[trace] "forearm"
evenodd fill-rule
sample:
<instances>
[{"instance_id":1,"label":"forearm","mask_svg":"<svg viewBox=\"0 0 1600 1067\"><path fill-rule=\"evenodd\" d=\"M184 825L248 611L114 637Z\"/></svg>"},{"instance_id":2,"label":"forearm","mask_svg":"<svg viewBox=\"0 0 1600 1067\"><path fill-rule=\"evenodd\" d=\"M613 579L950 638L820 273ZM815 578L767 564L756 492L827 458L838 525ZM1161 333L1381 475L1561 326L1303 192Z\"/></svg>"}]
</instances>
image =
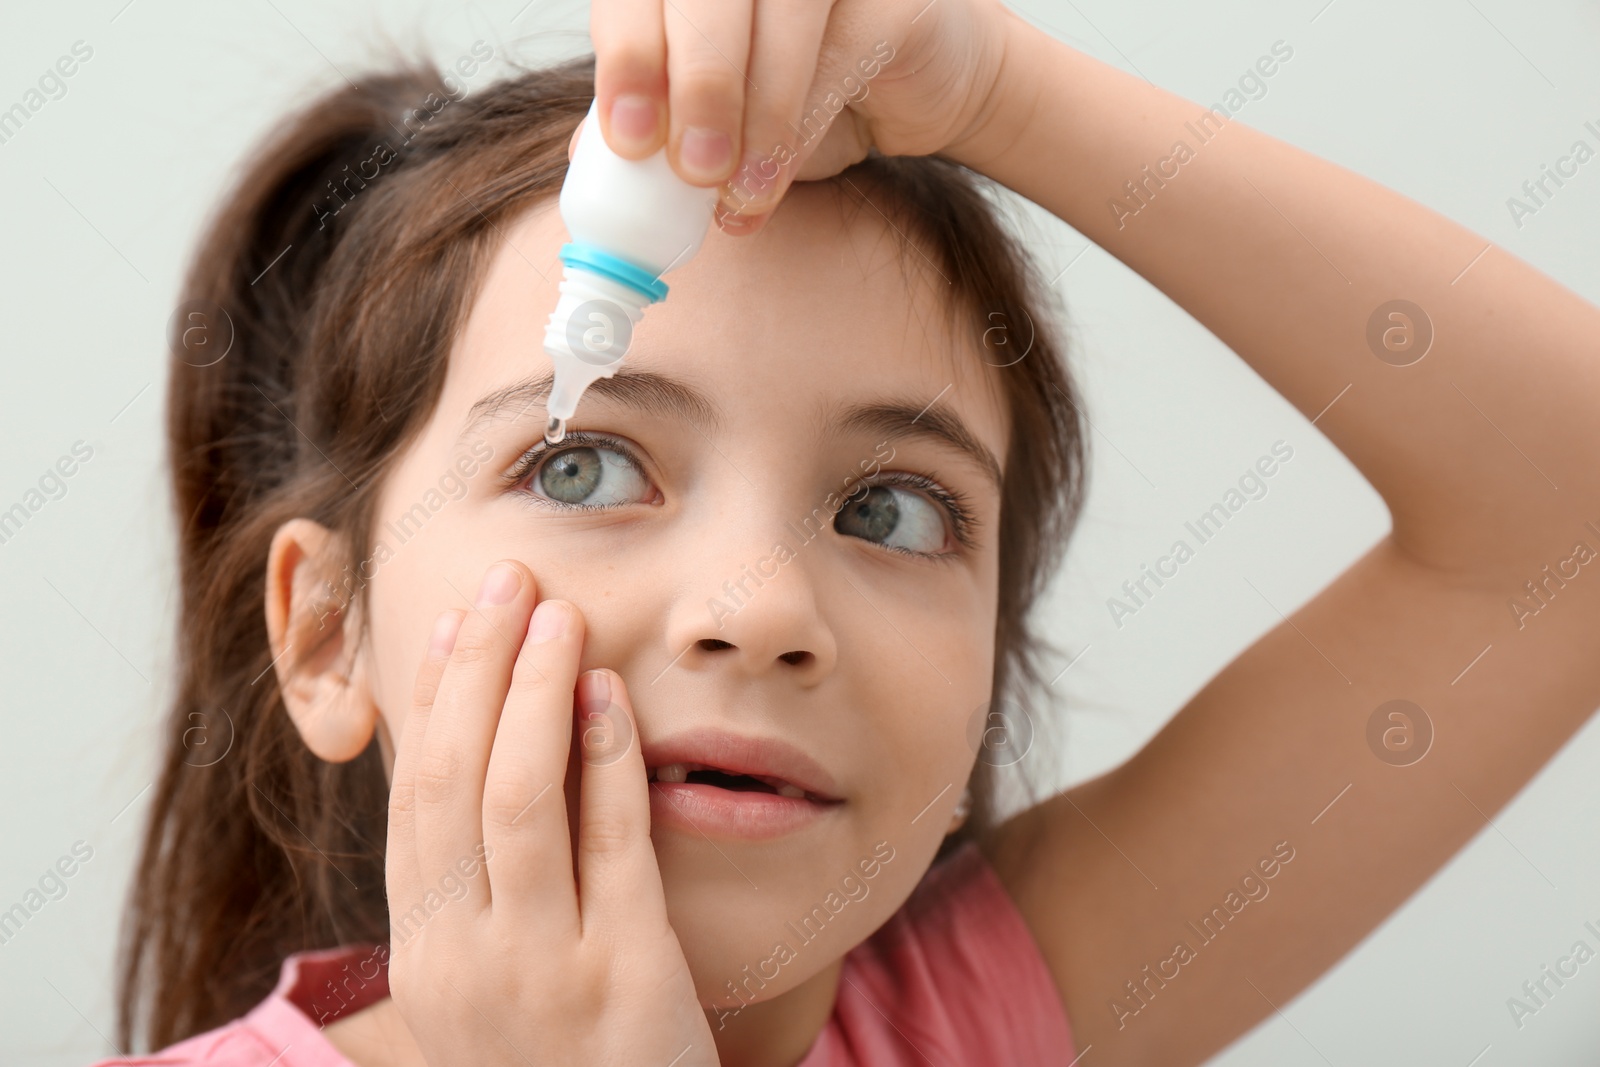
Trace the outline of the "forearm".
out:
<instances>
[{"instance_id":1,"label":"forearm","mask_svg":"<svg viewBox=\"0 0 1600 1067\"><path fill-rule=\"evenodd\" d=\"M1508 557L1549 549L1548 538L1600 513L1600 360L1600 310L1488 241L1382 186L1082 54L1012 17L1006 64L980 133L947 153L1048 209L1141 274L1217 335L1332 439L1384 497L1394 517L1396 542L1418 559L1454 569L1506 564ZM1435 336L1425 357L1368 345L1369 322L1380 307L1400 298L1423 308Z\"/></svg>"}]
</instances>

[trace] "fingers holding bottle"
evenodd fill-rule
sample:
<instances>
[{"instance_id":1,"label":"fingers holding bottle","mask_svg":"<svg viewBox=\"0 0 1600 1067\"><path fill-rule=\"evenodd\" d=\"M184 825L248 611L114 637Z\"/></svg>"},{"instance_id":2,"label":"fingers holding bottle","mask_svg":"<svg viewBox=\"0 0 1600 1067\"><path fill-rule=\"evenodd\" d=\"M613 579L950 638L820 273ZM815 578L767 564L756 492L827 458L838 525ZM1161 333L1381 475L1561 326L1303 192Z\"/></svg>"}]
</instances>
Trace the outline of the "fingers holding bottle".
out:
<instances>
[{"instance_id":1,"label":"fingers holding bottle","mask_svg":"<svg viewBox=\"0 0 1600 1067\"><path fill-rule=\"evenodd\" d=\"M816 106L832 66L825 39L838 0L671 0L594 0L590 31L596 55L596 93L605 141L619 157L640 161L664 146L674 173L693 186L723 186L715 217L730 234L753 234L764 224L809 155L839 139L828 137L826 127L838 121L837 110ZM850 138L861 150L845 150L851 162L864 154L864 134ZM581 133L576 132L569 146L569 160ZM839 32L860 34L865 28L858 26Z\"/></svg>"},{"instance_id":2,"label":"fingers holding bottle","mask_svg":"<svg viewBox=\"0 0 1600 1067\"><path fill-rule=\"evenodd\" d=\"M681 0L663 5L660 0L596 0L591 7L590 33L596 56L596 90L606 141L618 155L635 160L648 157L665 143L672 168L687 183L707 187L726 181L740 152L752 19L751 0Z\"/></svg>"},{"instance_id":3,"label":"fingers holding bottle","mask_svg":"<svg viewBox=\"0 0 1600 1067\"><path fill-rule=\"evenodd\" d=\"M750 83L743 115L742 153L718 209L718 221L728 233L752 233L759 229L797 173L802 147L798 132L807 129L806 103L818 76L818 58L833 5L809 0L773 0L758 7L754 14L748 75Z\"/></svg>"},{"instance_id":4,"label":"fingers holding bottle","mask_svg":"<svg viewBox=\"0 0 1600 1067\"><path fill-rule=\"evenodd\" d=\"M667 85L669 97L668 158L678 175L694 186L712 186L727 181L739 156L746 96L750 83L747 73L753 14L751 0L677 0L666 5L664 16L667 47Z\"/></svg>"},{"instance_id":5,"label":"fingers holding bottle","mask_svg":"<svg viewBox=\"0 0 1600 1067\"><path fill-rule=\"evenodd\" d=\"M667 130L667 45L661 0L595 0L591 7L590 34L596 58L596 92L602 133L612 150L626 159L641 160L655 153L664 144Z\"/></svg>"}]
</instances>

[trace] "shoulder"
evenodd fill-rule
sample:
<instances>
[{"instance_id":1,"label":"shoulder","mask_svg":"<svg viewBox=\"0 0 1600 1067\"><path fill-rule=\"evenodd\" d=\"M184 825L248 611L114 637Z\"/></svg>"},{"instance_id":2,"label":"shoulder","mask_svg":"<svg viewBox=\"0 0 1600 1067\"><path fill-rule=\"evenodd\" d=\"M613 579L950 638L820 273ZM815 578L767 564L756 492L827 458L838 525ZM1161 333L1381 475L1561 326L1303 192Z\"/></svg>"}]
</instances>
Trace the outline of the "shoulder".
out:
<instances>
[{"instance_id":1,"label":"shoulder","mask_svg":"<svg viewBox=\"0 0 1600 1067\"><path fill-rule=\"evenodd\" d=\"M159 1051L141 1055L121 1056L97 1061L89 1067L189 1067L194 1064L209 1067L262 1067L272 1061L277 1052L241 1018L171 1045ZM273 1067L283 1067L281 1059Z\"/></svg>"},{"instance_id":2,"label":"shoulder","mask_svg":"<svg viewBox=\"0 0 1600 1067\"><path fill-rule=\"evenodd\" d=\"M299 951L284 959L276 988L245 1015L149 1054L102 1059L89 1067L355 1067L326 1035L326 1026L356 1013L387 996L387 948L381 945L353 944L330 949Z\"/></svg>"},{"instance_id":3,"label":"shoulder","mask_svg":"<svg viewBox=\"0 0 1600 1067\"><path fill-rule=\"evenodd\" d=\"M876 1047L861 1035L875 1029L882 1034L882 1053L861 1059L871 1063L922 1063L928 1056L962 1062L1002 1062L1010 1064L1058 1064L1070 1060L1071 1035L1056 988L1028 928L984 855L975 843L968 843L931 868L901 908L871 937L846 955L834 1016L853 1048Z\"/></svg>"}]
</instances>

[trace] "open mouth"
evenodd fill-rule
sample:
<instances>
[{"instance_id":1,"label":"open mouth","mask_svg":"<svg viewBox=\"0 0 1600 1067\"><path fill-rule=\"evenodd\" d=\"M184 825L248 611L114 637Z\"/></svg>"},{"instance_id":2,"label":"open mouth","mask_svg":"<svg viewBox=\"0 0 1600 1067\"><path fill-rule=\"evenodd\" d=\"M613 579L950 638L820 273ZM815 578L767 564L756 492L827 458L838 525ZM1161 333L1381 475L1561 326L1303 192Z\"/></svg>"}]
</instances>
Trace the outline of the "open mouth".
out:
<instances>
[{"instance_id":1,"label":"open mouth","mask_svg":"<svg viewBox=\"0 0 1600 1067\"><path fill-rule=\"evenodd\" d=\"M700 784L736 792L762 792L797 799L806 799L818 803L830 803L828 799L814 795L780 778L734 773L695 763L674 763L651 769L649 773L649 782L662 784L679 783Z\"/></svg>"}]
</instances>

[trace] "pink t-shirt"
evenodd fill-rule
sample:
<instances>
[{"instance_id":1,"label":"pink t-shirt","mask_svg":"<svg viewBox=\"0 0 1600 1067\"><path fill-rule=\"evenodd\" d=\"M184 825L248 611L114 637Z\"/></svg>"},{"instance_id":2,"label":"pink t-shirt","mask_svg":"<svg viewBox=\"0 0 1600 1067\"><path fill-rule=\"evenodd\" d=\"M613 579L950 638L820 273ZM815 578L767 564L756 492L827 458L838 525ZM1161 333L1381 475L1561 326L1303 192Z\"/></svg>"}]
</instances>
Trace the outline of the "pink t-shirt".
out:
<instances>
[{"instance_id":1,"label":"pink t-shirt","mask_svg":"<svg viewBox=\"0 0 1600 1067\"><path fill-rule=\"evenodd\" d=\"M846 954L834 1011L798 1067L920 1067L929 1064L1067 1065L1075 1060L1070 1030L1058 993L1032 934L982 853L970 842L928 873L901 908L877 932ZM353 945L294 954L284 961L276 989L243 1017L147 1056L103 1059L91 1067L131 1067L135 1065L234 1067L354 1067L322 1034L321 1024L387 997L386 953L381 946Z\"/></svg>"}]
</instances>

